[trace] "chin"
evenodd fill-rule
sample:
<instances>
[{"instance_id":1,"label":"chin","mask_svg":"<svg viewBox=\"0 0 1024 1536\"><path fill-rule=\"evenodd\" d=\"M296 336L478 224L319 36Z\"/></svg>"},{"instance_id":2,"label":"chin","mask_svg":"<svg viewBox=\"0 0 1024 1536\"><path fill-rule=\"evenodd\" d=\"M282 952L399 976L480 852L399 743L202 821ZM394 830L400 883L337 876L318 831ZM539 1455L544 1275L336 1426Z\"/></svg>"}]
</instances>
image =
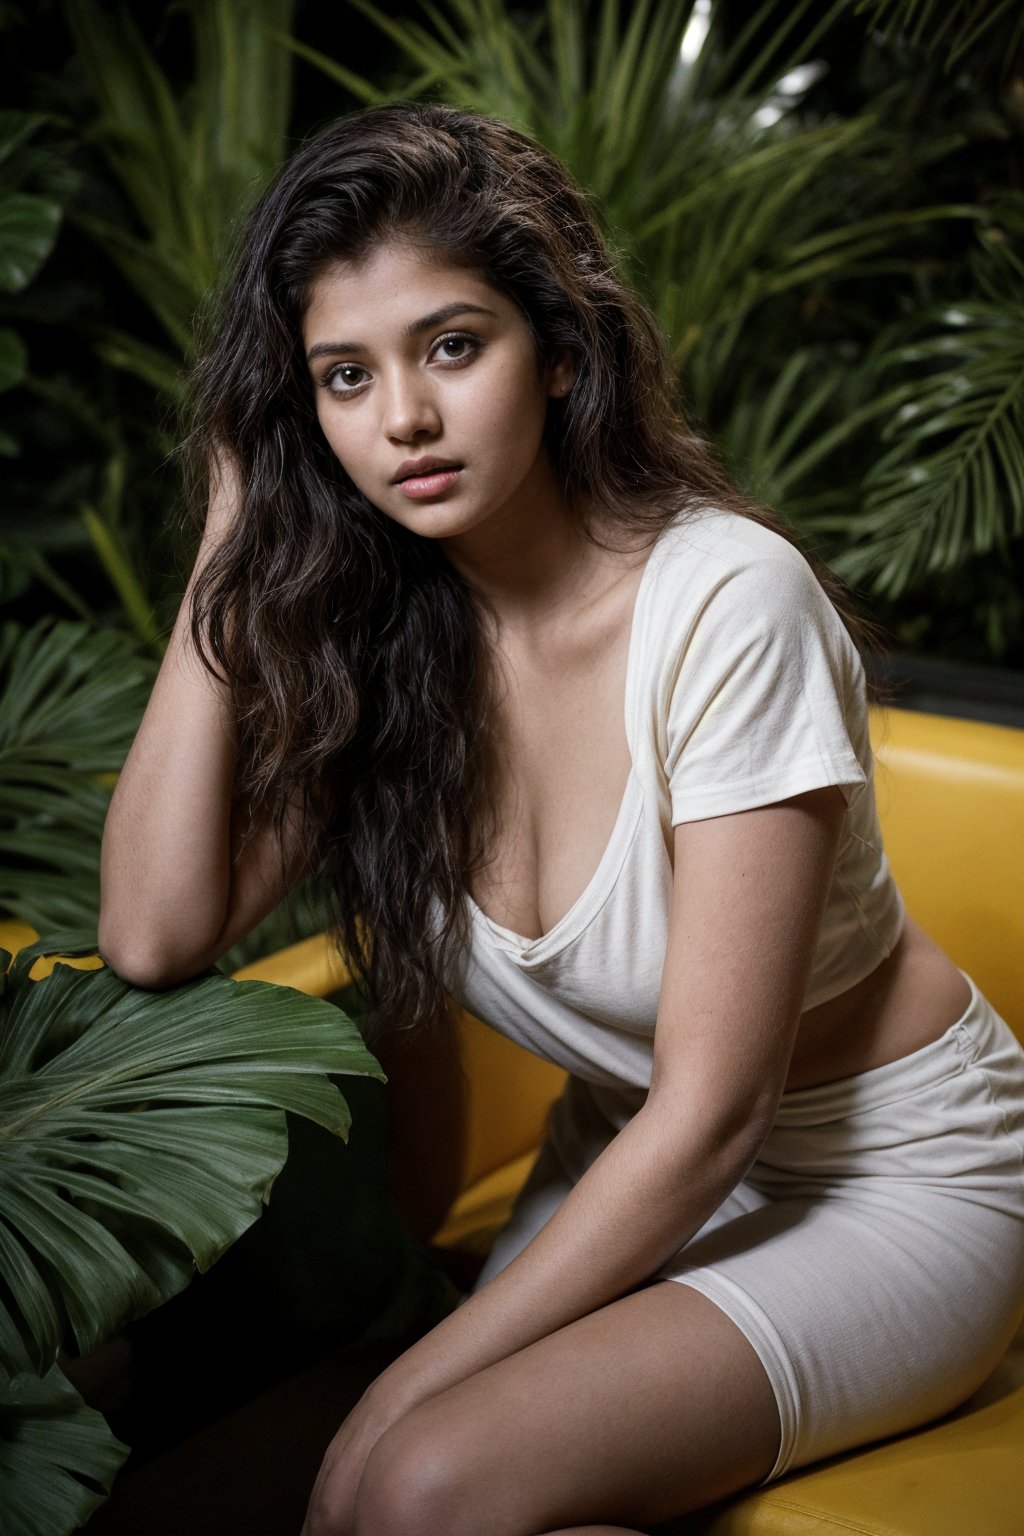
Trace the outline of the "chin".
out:
<instances>
[{"instance_id":1,"label":"chin","mask_svg":"<svg viewBox=\"0 0 1024 1536\"><path fill-rule=\"evenodd\" d=\"M407 508L383 510L385 515L411 531L424 537L433 539L450 537L470 531L487 521L488 513L476 513L455 507L442 501L417 503Z\"/></svg>"}]
</instances>

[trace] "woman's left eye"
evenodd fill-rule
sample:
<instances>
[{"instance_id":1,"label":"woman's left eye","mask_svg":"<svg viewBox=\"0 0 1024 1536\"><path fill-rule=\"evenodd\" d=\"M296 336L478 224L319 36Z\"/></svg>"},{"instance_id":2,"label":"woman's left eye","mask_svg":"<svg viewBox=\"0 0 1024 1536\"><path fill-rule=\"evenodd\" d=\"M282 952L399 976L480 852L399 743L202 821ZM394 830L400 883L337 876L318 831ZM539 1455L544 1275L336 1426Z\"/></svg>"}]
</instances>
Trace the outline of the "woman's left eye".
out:
<instances>
[{"instance_id":1,"label":"woman's left eye","mask_svg":"<svg viewBox=\"0 0 1024 1536\"><path fill-rule=\"evenodd\" d=\"M443 362L460 363L467 362L480 349L480 344L476 338L464 333L451 333L438 339L433 350L433 355Z\"/></svg>"}]
</instances>

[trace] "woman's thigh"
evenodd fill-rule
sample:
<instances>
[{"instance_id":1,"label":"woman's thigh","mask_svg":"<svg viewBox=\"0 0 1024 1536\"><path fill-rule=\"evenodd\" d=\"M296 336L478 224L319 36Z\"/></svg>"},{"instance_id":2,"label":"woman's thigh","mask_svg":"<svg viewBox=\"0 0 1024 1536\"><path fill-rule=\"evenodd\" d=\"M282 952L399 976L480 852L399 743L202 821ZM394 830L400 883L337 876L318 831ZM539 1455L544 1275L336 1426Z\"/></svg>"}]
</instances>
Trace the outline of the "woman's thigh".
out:
<instances>
[{"instance_id":1,"label":"woman's thigh","mask_svg":"<svg viewBox=\"0 0 1024 1536\"><path fill-rule=\"evenodd\" d=\"M776 1460L780 1431L774 1395L759 1359L742 1333L707 1297L683 1285L661 1281L624 1297L468 1379L412 1411L384 1434L367 1461L356 1503L356 1536L525 1536L596 1523L648 1528L765 1478Z\"/></svg>"}]
</instances>

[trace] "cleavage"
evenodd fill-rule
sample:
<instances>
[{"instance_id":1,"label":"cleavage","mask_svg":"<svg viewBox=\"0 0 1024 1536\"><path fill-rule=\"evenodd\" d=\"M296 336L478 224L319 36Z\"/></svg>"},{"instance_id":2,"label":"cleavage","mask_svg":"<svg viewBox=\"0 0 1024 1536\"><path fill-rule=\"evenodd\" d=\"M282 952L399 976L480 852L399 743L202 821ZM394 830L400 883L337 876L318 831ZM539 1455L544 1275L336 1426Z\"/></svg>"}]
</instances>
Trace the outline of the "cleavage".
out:
<instances>
[{"instance_id":1,"label":"cleavage","mask_svg":"<svg viewBox=\"0 0 1024 1536\"><path fill-rule=\"evenodd\" d=\"M474 875L470 894L492 922L527 940L538 940L560 924L594 881L615 827L633 767L623 721L627 644L621 638L600 666L518 674L504 699L494 747L491 781L496 823L488 864Z\"/></svg>"}]
</instances>

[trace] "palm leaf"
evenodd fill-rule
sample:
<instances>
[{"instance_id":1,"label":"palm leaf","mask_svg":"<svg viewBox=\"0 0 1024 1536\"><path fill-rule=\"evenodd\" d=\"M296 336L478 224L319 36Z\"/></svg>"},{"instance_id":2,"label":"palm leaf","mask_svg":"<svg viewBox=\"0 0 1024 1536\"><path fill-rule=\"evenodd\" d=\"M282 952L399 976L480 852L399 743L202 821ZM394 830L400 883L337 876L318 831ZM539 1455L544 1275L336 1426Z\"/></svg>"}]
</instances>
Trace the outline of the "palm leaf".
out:
<instances>
[{"instance_id":1,"label":"palm leaf","mask_svg":"<svg viewBox=\"0 0 1024 1536\"><path fill-rule=\"evenodd\" d=\"M718 433L719 446L746 493L784 512L794 522L807 512L807 499L799 495L799 489L844 441L864 425L859 411L847 408L840 411L836 422L836 399L849 393L850 361L842 350L832 354L810 348L797 348L781 361L775 378L766 390L760 379L742 385Z\"/></svg>"},{"instance_id":2,"label":"palm leaf","mask_svg":"<svg viewBox=\"0 0 1024 1536\"><path fill-rule=\"evenodd\" d=\"M847 579L888 597L898 597L928 575L953 570L974 555L1002 549L1024 533L1024 301L1003 297L999 303L980 298L926 313L881 348L872 368L877 381L890 384L891 415L882 435L887 447L864 480L864 507L852 530L855 542L836 558L836 566Z\"/></svg>"},{"instance_id":3,"label":"palm leaf","mask_svg":"<svg viewBox=\"0 0 1024 1536\"><path fill-rule=\"evenodd\" d=\"M109 254L160 320L178 357L192 346L192 318L205 293L218 281L233 226L283 154L290 106L291 63L278 38L290 23L295 0L257 0L241 9L226 0L215 0L190 8L196 70L191 91L177 95L132 20L125 12L115 18L91 0L63 0L77 54L100 111L93 133L137 217L142 231L123 228L81 210L76 220ZM174 372L174 362L159 372Z\"/></svg>"},{"instance_id":4,"label":"palm leaf","mask_svg":"<svg viewBox=\"0 0 1024 1536\"><path fill-rule=\"evenodd\" d=\"M946 67L950 68L982 40L996 33L1007 61L1014 59L1024 39L1024 17L1018 0L859 0L857 8L882 25L885 37L891 39L900 33L930 53L946 52Z\"/></svg>"},{"instance_id":5,"label":"palm leaf","mask_svg":"<svg viewBox=\"0 0 1024 1536\"><path fill-rule=\"evenodd\" d=\"M132 643L118 630L92 631L82 622L43 620L28 630L11 621L0 630L0 676L3 680L3 702L0 711L0 750L6 778L16 778L15 760L70 768L77 774L99 774L117 769L136 727L156 666L140 659Z\"/></svg>"},{"instance_id":6,"label":"palm leaf","mask_svg":"<svg viewBox=\"0 0 1024 1536\"><path fill-rule=\"evenodd\" d=\"M0 329L0 392L12 388L23 379L27 370L28 359L26 350L18 335L8 328Z\"/></svg>"},{"instance_id":7,"label":"palm leaf","mask_svg":"<svg viewBox=\"0 0 1024 1536\"><path fill-rule=\"evenodd\" d=\"M186 1286L196 1266L205 1270L256 1218L286 1155L285 1109L304 1115L344 1137L350 1124L346 1103L325 1072L381 1076L351 1020L332 1005L284 988L208 976L160 994L129 987L108 970L82 970L59 964L45 980L29 980L39 954L64 946L59 937L21 951L7 971L0 1006L0 1252L7 1304L0 1303L0 1338L17 1332L35 1369L47 1371L65 1342L85 1354L127 1321L141 1315Z\"/></svg>"},{"instance_id":8,"label":"palm leaf","mask_svg":"<svg viewBox=\"0 0 1024 1536\"><path fill-rule=\"evenodd\" d=\"M156 664L142 658L129 638L115 630L98 631L84 622L43 620L27 631L13 621L0 628L0 906L40 929L71 923L95 925L98 902L98 867L100 840L109 794L103 778L119 771L145 706Z\"/></svg>"}]
</instances>

